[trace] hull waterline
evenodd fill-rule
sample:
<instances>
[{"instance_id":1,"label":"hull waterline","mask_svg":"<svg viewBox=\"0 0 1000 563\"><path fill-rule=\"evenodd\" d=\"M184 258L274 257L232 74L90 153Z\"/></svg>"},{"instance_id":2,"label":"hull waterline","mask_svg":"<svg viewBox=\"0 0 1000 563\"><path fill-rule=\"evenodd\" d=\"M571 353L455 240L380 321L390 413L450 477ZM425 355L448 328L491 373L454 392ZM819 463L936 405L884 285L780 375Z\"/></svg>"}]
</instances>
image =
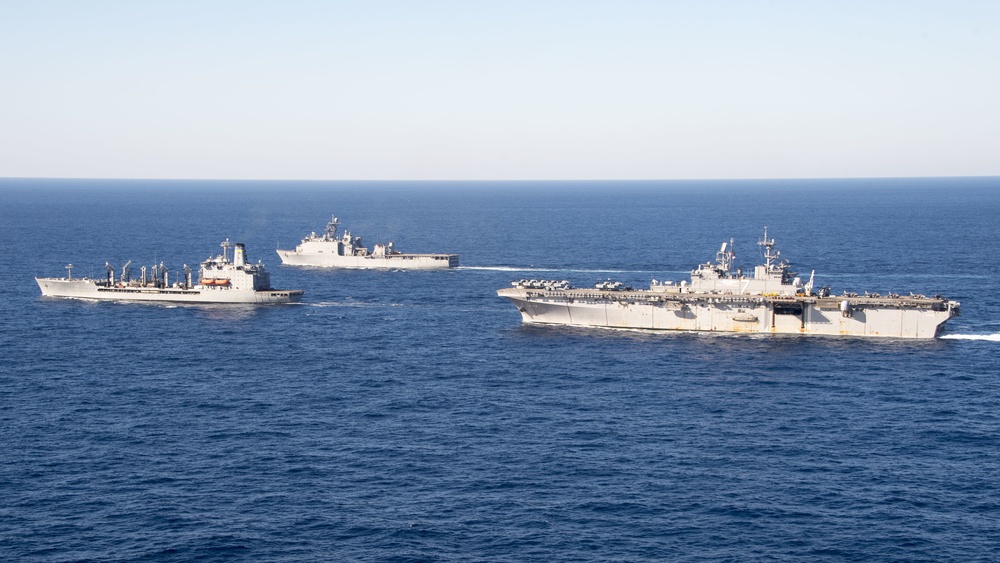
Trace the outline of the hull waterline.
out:
<instances>
[{"instance_id":1,"label":"hull waterline","mask_svg":"<svg viewBox=\"0 0 1000 563\"><path fill-rule=\"evenodd\" d=\"M142 266L140 279L132 279L131 261L122 266L118 277L115 268L106 263L107 277L99 280L72 277L72 265L67 265L68 274L66 278L35 278L43 297L125 301L238 304L276 304L299 302L304 294L303 290L289 290L275 289L270 286L270 275L262 263L252 264L247 261L244 245L240 243L232 244L228 239L221 244L223 251L221 255L202 261L198 278L199 282L195 283L192 270L185 265L179 280L171 283L170 273L162 263L149 268ZM229 249L233 250L230 260Z\"/></svg>"},{"instance_id":2,"label":"hull waterline","mask_svg":"<svg viewBox=\"0 0 1000 563\"><path fill-rule=\"evenodd\" d=\"M278 249L276 252L284 265L295 266L354 269L433 270L459 267L459 256L455 254L405 254L396 250L394 243L390 241L387 245L377 244L371 249L364 246L360 236L354 236L348 230L338 236L339 220L334 215L323 234L309 233L294 250Z\"/></svg>"},{"instance_id":3,"label":"hull waterline","mask_svg":"<svg viewBox=\"0 0 1000 563\"><path fill-rule=\"evenodd\" d=\"M758 243L764 250L764 263L755 267L752 275L744 275L741 269L734 267L735 254L729 243L723 243L714 263L700 264L691 274L690 280L679 283L653 281L648 290L628 289L618 282L600 282L592 289L573 289L567 281L521 280L496 292L516 306L524 323L666 331L694 331L763 334L783 334L931 339L941 334L947 321L959 314L959 303L936 296L890 294L884 297L877 293L832 295L827 287L814 289L814 272L805 284L790 270L787 262L781 259L765 229L764 238Z\"/></svg>"}]
</instances>

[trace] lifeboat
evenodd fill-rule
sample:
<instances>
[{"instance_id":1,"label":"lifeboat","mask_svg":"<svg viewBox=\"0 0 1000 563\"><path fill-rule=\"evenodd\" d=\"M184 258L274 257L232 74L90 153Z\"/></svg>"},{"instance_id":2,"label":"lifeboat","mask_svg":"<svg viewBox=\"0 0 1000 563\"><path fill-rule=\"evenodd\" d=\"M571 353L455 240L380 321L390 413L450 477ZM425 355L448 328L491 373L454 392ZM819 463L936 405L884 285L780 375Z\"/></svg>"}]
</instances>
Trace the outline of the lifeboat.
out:
<instances>
[{"instance_id":1,"label":"lifeboat","mask_svg":"<svg viewBox=\"0 0 1000 563\"><path fill-rule=\"evenodd\" d=\"M204 278L200 280L200 284L204 286L208 286L215 285L216 281L215 279L209 278Z\"/></svg>"}]
</instances>

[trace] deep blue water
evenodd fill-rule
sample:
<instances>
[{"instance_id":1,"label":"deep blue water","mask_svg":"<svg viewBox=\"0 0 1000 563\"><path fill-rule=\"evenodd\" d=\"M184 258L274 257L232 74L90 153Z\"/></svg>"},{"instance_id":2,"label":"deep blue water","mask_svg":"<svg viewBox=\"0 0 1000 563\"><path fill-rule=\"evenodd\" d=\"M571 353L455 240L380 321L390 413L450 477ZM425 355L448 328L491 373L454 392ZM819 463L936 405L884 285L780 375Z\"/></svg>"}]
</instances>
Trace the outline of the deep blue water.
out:
<instances>
[{"instance_id":1,"label":"deep blue water","mask_svg":"<svg viewBox=\"0 0 1000 563\"><path fill-rule=\"evenodd\" d=\"M1000 297L1000 178L978 179L629 183L331 183L0 180L0 276L8 285L0 310L0 556L4 560L182 561L249 560L335 561L996 560L1000 547ZM675 334L522 327L516 309L494 293L518 277L566 278L580 286L608 277L644 287L651 278L679 280L733 236L741 265L754 265L764 225L800 272L835 290L938 293L962 302L962 316L950 322L945 339L921 342L843 338ZM246 243L251 259L268 263L275 287L306 289L304 304L266 307L172 306L42 299L32 276L62 276L69 261L78 275L101 275L105 262L196 264L228 237ZM404 252L460 252L463 268L444 272L333 271L282 267L273 251L323 227L332 212L369 244L393 239Z\"/></svg>"}]
</instances>

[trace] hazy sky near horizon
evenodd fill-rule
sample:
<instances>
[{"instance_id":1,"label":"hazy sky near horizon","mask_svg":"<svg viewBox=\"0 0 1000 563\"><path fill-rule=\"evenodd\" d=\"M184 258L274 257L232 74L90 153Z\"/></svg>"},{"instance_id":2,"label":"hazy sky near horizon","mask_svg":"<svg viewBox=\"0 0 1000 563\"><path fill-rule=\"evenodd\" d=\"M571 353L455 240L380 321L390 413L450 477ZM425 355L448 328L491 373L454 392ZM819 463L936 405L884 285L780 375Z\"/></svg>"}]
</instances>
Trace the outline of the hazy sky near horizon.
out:
<instances>
[{"instance_id":1,"label":"hazy sky near horizon","mask_svg":"<svg viewBox=\"0 0 1000 563\"><path fill-rule=\"evenodd\" d=\"M978 1L571 1L221 1L0 1L0 177L271 179L694 179L1000 175L1000 1Z\"/></svg>"}]
</instances>

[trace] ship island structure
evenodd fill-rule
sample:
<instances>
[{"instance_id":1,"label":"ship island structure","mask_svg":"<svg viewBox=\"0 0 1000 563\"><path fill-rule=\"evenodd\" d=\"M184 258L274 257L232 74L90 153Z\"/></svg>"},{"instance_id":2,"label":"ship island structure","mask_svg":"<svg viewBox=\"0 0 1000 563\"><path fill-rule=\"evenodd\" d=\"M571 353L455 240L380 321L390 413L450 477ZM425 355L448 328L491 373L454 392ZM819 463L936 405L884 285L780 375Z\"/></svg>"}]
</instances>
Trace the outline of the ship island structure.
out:
<instances>
[{"instance_id":1,"label":"ship island structure","mask_svg":"<svg viewBox=\"0 0 1000 563\"><path fill-rule=\"evenodd\" d=\"M131 260L125 264L117 277L114 267L106 262L107 277L100 279L74 278L72 274L73 265L67 265L67 278L35 278L43 296L103 300L199 303L256 304L275 304L299 302L304 290L273 289L270 284L270 274L262 263L251 264L247 260L245 245L241 243L232 243L227 239L221 243L222 253L201 263L197 283L193 278L193 271L185 264L178 279L171 282L170 273L162 262L149 268L141 266L139 279L132 279ZM231 260L229 256L229 248L233 249Z\"/></svg>"},{"instance_id":2,"label":"ship island structure","mask_svg":"<svg viewBox=\"0 0 1000 563\"><path fill-rule=\"evenodd\" d=\"M763 239L758 243L763 249L764 263L755 267L752 276L747 276L739 269L734 269L735 254L731 242L722 244L714 262L703 263L691 272L690 280L678 283L653 281L647 291L625 287L621 282L600 282L593 288L572 288L568 281L520 280L496 292L517 306L524 323L631 329L741 333L826 335L928 339L939 336L948 320L959 314L959 303L937 296L887 294L883 296L876 293L832 295L828 286L814 291L814 270L805 284L791 271L789 263L781 259L765 227Z\"/></svg>"},{"instance_id":3,"label":"ship island structure","mask_svg":"<svg viewBox=\"0 0 1000 563\"><path fill-rule=\"evenodd\" d=\"M333 216L322 235L313 232L306 236L294 250L276 250L284 265L341 268L368 269L408 269L425 270L455 268L459 265L459 256L455 254L416 254L399 252L391 241L387 244L375 244L371 250L364 246L360 236L353 236L349 230L338 236L337 231L340 224L337 217Z\"/></svg>"}]
</instances>

